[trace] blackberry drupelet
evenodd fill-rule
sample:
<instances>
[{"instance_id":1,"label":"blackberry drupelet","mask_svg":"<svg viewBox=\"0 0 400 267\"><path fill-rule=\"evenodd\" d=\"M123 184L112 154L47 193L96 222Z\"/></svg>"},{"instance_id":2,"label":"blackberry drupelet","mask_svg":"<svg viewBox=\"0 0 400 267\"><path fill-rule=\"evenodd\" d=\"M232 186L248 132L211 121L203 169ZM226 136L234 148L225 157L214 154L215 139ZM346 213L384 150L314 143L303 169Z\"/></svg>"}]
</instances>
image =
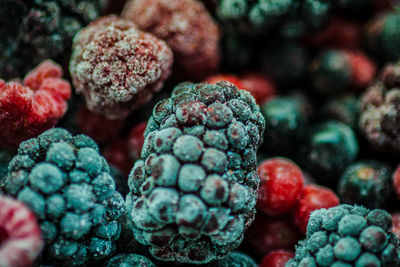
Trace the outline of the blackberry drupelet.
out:
<instances>
[{"instance_id":1,"label":"blackberry drupelet","mask_svg":"<svg viewBox=\"0 0 400 267\"><path fill-rule=\"evenodd\" d=\"M392 171L390 167L383 163L369 160L370 161L362 161L351 164L344 172L339 182L338 193L340 198L343 203L364 205L365 207L372 208L384 208L392 192L392 188L391 177Z\"/></svg>"},{"instance_id":2,"label":"blackberry drupelet","mask_svg":"<svg viewBox=\"0 0 400 267\"><path fill-rule=\"evenodd\" d=\"M16 156L11 160L8 173L1 186L6 193L15 197L29 207L37 217L46 244L42 259L43 263L70 266L83 265L86 261L101 259L111 255L115 249L114 241L119 237L121 227L118 219L124 211L124 201L122 197L115 189L115 185L107 163L101 155L95 142L85 135L72 136L66 130L59 128L54 128L43 133L36 138L30 139L21 143Z\"/></svg>"},{"instance_id":3,"label":"blackberry drupelet","mask_svg":"<svg viewBox=\"0 0 400 267\"><path fill-rule=\"evenodd\" d=\"M131 191L127 197L126 207L134 223L135 238L141 243L149 247L149 251L155 258L166 261L175 261L187 263L206 263L212 260L220 259L239 246L243 238L244 231L252 222L255 212L255 206L258 183L256 151L260 143L264 130L264 120L251 94L245 90L240 90L232 84L225 82L218 82L214 85L204 84L183 83L174 88L172 96L159 102L154 108L153 113L149 120L144 134L145 140L140 159L135 164L131 172L128 182Z\"/></svg>"},{"instance_id":4,"label":"blackberry drupelet","mask_svg":"<svg viewBox=\"0 0 400 267\"><path fill-rule=\"evenodd\" d=\"M18 0L4 0L0 2L0 25L2 25L0 32L0 77L7 79L21 76L40 62L47 58L60 59L65 59L70 49L72 38L77 31L91 21L97 18L105 7L107 0L76 0L72 1L56 0L30 0L26 1Z\"/></svg>"},{"instance_id":5,"label":"blackberry drupelet","mask_svg":"<svg viewBox=\"0 0 400 267\"><path fill-rule=\"evenodd\" d=\"M389 267L400 266L400 245L399 240L395 234L391 231L392 222L391 217L386 211L377 209L371 210L361 206L343 205L327 209L322 209L315 211L311 214L307 229L306 239L300 241L296 247L295 257L286 264L286 267L307 266L375 266Z\"/></svg>"}]
</instances>

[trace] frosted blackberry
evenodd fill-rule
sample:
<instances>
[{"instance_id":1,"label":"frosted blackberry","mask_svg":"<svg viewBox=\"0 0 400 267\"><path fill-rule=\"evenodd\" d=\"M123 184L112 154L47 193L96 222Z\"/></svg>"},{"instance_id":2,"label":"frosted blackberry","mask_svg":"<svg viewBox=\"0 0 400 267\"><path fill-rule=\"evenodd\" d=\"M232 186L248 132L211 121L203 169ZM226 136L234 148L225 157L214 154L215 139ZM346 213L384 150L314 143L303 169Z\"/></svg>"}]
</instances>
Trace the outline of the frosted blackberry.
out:
<instances>
[{"instance_id":1,"label":"frosted blackberry","mask_svg":"<svg viewBox=\"0 0 400 267\"><path fill-rule=\"evenodd\" d=\"M171 97L163 100L155 106L144 135L145 140L140 159L135 164L128 179L129 191L126 206L133 223L132 227L137 241L148 247L150 253L158 260L200 264L223 258L232 250L238 247L242 240L244 231L252 222L255 212L255 199L259 181L256 169L256 151L261 141L265 122L252 96L246 90L240 90L232 84L220 81L216 85L204 84L183 83L175 87Z\"/></svg>"},{"instance_id":2,"label":"frosted blackberry","mask_svg":"<svg viewBox=\"0 0 400 267\"><path fill-rule=\"evenodd\" d=\"M345 205L341 205L328 209L322 209L315 211L311 214L307 228L307 232L306 239L299 242L296 248L295 257L286 264L286 267L303 266L386 266L400 266L400 242L396 235L390 230L392 223L391 217L386 211L377 209L370 210L361 206Z\"/></svg>"},{"instance_id":3,"label":"frosted blackberry","mask_svg":"<svg viewBox=\"0 0 400 267\"><path fill-rule=\"evenodd\" d=\"M37 217L46 244L42 259L44 263L67 266L83 265L86 261L101 259L112 254L116 248L114 242L119 236L121 227L118 219L124 211L124 201L122 197L115 189L115 184L106 161L99 153L98 147L94 141L85 135L72 136L66 130L59 128L54 128L43 133L36 138L30 139L21 143L17 155L13 157L9 165L9 170L0 187L8 194L13 196L28 206Z\"/></svg>"}]
</instances>

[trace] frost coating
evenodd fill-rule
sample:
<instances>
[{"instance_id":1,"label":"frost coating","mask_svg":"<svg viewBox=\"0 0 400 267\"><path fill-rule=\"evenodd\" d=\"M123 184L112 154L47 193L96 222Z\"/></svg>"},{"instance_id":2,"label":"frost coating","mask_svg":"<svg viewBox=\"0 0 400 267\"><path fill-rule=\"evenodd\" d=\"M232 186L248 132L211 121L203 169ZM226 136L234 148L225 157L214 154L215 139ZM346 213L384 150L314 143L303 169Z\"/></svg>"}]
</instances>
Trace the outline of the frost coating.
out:
<instances>
[{"instance_id":1,"label":"frost coating","mask_svg":"<svg viewBox=\"0 0 400 267\"><path fill-rule=\"evenodd\" d=\"M77 91L85 96L87 107L91 110L112 119L125 117L133 110L149 101L153 93L160 90L165 79L170 75L173 58L172 52L165 42L158 39L152 35L138 30L135 24L111 15L96 20L75 35L73 42L73 51L70 62L70 72Z\"/></svg>"},{"instance_id":2,"label":"frost coating","mask_svg":"<svg viewBox=\"0 0 400 267\"><path fill-rule=\"evenodd\" d=\"M160 101L154 108L145 133L145 140L141 155L131 172L128 182L131 191L127 197L126 208L133 222L132 228L137 241L146 246L154 257L161 260L200 264L222 258L240 245L245 230L252 222L255 212L255 199L258 186L258 178L255 152L258 148L264 131L264 120L252 96L244 90L240 90L232 84L225 82L220 82L215 85L203 84L183 83L175 87L171 97ZM236 114L229 106L231 100L237 100L235 106L238 110L247 109L247 114ZM174 123L164 126L174 117Z\"/></svg>"}]
</instances>

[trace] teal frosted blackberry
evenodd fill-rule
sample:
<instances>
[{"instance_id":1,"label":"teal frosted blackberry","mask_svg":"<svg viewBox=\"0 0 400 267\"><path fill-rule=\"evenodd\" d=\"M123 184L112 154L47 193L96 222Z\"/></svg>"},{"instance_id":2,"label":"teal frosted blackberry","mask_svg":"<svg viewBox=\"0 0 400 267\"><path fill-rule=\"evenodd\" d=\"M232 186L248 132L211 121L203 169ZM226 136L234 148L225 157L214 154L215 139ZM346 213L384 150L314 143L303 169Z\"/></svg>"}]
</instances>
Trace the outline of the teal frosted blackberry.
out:
<instances>
[{"instance_id":1,"label":"teal frosted blackberry","mask_svg":"<svg viewBox=\"0 0 400 267\"><path fill-rule=\"evenodd\" d=\"M220 0L217 5L217 17L221 20L222 24L230 30L236 32L248 34L268 34L277 32L286 37L296 37L306 32L314 30L323 26L328 18L331 7L331 1L311 0L273 0L269 1L259 0Z\"/></svg>"},{"instance_id":2,"label":"teal frosted blackberry","mask_svg":"<svg viewBox=\"0 0 400 267\"><path fill-rule=\"evenodd\" d=\"M338 193L340 198L343 203L364 205L369 208L384 208L391 194L391 177L392 171L390 167L383 163L376 161L359 161L361 162L356 162L347 167L340 179L338 187Z\"/></svg>"},{"instance_id":3,"label":"teal frosted blackberry","mask_svg":"<svg viewBox=\"0 0 400 267\"><path fill-rule=\"evenodd\" d=\"M280 154L289 152L296 148L304 134L305 134L308 123L308 115L306 109L305 103L303 103L294 97L276 97L263 104L261 111L265 119L266 125L264 135L264 145L268 152L276 152Z\"/></svg>"},{"instance_id":4,"label":"teal frosted blackberry","mask_svg":"<svg viewBox=\"0 0 400 267\"><path fill-rule=\"evenodd\" d=\"M396 11L391 11L384 14L379 14L372 18L367 25L366 32L366 43L371 52L379 59L383 62L394 62L400 59L400 10L394 10Z\"/></svg>"},{"instance_id":5,"label":"teal frosted blackberry","mask_svg":"<svg viewBox=\"0 0 400 267\"><path fill-rule=\"evenodd\" d=\"M56 0L2 0L0 3L0 25L2 25L0 32L0 77L7 79L21 76L26 73L36 65L47 58L60 59L64 59L70 50L72 38L77 31L91 21L98 17L107 4L107 0L76 0L72 1Z\"/></svg>"},{"instance_id":6,"label":"teal frosted blackberry","mask_svg":"<svg viewBox=\"0 0 400 267\"><path fill-rule=\"evenodd\" d=\"M352 129L347 125L338 121L328 121L324 123L316 125L310 132L306 138L306 142L300 146L299 160L302 164L316 179L318 181L325 184L336 185L341 173L357 156L359 149L358 141Z\"/></svg>"},{"instance_id":7,"label":"teal frosted blackberry","mask_svg":"<svg viewBox=\"0 0 400 267\"><path fill-rule=\"evenodd\" d=\"M336 94L348 89L352 76L352 66L350 65L349 58L345 52L338 50L329 50L322 53L313 61L311 65L311 69L310 78L313 89L317 92L321 94Z\"/></svg>"},{"instance_id":8,"label":"teal frosted blackberry","mask_svg":"<svg viewBox=\"0 0 400 267\"><path fill-rule=\"evenodd\" d=\"M341 205L332 208L317 210L311 213L307 228L306 239L300 241L296 247L295 257L286 264L286 267L315 266L372 266L391 267L400 266L400 242L398 238L391 230L392 222L391 217L386 211L377 209L371 210L361 206L345 205Z\"/></svg>"},{"instance_id":9,"label":"teal frosted blackberry","mask_svg":"<svg viewBox=\"0 0 400 267\"><path fill-rule=\"evenodd\" d=\"M115 241L119 236L121 227L118 219L124 211L124 201L122 197L115 189L115 184L106 161L99 153L98 147L94 141L85 135L79 135L73 136L62 128L53 128L32 139L26 140L20 144L17 155L13 157L9 165L9 170L1 186L6 193L13 196L28 206L36 215L46 244L42 259L44 264L52 264L66 266L79 266L90 260L98 260L113 254L115 250Z\"/></svg>"},{"instance_id":10,"label":"teal frosted blackberry","mask_svg":"<svg viewBox=\"0 0 400 267\"><path fill-rule=\"evenodd\" d=\"M150 260L144 256L136 254L118 254L106 262L104 266L107 267L127 267L131 266L132 267L136 266L141 267L156 267L156 265Z\"/></svg>"},{"instance_id":11,"label":"teal frosted blackberry","mask_svg":"<svg viewBox=\"0 0 400 267\"><path fill-rule=\"evenodd\" d=\"M256 153L264 132L264 118L250 93L226 82L219 82L215 85L203 84L183 83L175 87L171 97L156 104L144 135L145 139L140 159L135 164L127 181L131 191L127 197L126 208L133 222L132 229L136 240L147 247L152 256L160 260L199 264L222 258L239 246L243 238L244 231L252 222L255 212L256 193L258 188L257 162Z\"/></svg>"},{"instance_id":12,"label":"teal frosted blackberry","mask_svg":"<svg viewBox=\"0 0 400 267\"><path fill-rule=\"evenodd\" d=\"M267 44L263 48L261 58L261 67L265 74L272 78L277 82L281 84L289 84L301 81L306 72L307 67L309 63L309 56L307 50L300 44L296 42L284 40L274 41L268 40Z\"/></svg>"},{"instance_id":13,"label":"teal frosted blackberry","mask_svg":"<svg viewBox=\"0 0 400 267\"><path fill-rule=\"evenodd\" d=\"M344 95L331 99L323 106L322 117L326 119L330 119L340 121L350 126L354 131L358 130L358 122L360 114L360 102L358 98L354 95Z\"/></svg>"},{"instance_id":14,"label":"teal frosted blackberry","mask_svg":"<svg viewBox=\"0 0 400 267\"><path fill-rule=\"evenodd\" d=\"M208 267L256 267L258 266L256 262L249 256L241 252L234 251L234 252L229 253L224 259L211 262L208 264L204 266Z\"/></svg>"}]
</instances>

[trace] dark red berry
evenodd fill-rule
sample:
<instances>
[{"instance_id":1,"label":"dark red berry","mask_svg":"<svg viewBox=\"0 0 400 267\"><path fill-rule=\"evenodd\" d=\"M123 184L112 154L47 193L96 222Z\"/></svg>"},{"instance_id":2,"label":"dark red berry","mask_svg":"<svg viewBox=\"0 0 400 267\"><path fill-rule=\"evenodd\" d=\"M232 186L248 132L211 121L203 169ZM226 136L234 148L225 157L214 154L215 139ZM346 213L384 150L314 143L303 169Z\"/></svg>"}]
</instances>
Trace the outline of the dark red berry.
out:
<instances>
[{"instance_id":1,"label":"dark red berry","mask_svg":"<svg viewBox=\"0 0 400 267\"><path fill-rule=\"evenodd\" d=\"M257 209L270 215L275 215L282 214L289 211L297 205L302 195L304 184L304 178L301 169L294 163L289 160L282 158L273 158L263 161L258 168L258 172L260 179L260 186L258 192Z\"/></svg>"},{"instance_id":2,"label":"dark red berry","mask_svg":"<svg viewBox=\"0 0 400 267\"><path fill-rule=\"evenodd\" d=\"M290 251L284 250L276 250L271 252L264 257L259 265L259 267L285 267L285 265L290 259L294 257L294 253Z\"/></svg>"}]
</instances>

